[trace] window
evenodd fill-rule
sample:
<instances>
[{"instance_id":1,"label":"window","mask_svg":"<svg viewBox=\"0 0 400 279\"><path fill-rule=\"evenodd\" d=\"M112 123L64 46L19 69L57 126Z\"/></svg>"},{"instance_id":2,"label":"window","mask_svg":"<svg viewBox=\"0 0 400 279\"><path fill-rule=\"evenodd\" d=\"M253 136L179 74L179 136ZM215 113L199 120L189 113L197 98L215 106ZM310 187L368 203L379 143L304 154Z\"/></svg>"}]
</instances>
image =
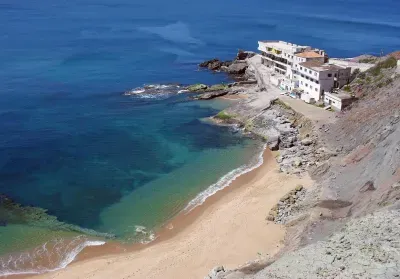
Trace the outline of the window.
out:
<instances>
[{"instance_id":1,"label":"window","mask_svg":"<svg viewBox=\"0 0 400 279\"><path fill-rule=\"evenodd\" d=\"M309 71L310 75L312 72L310 69Z\"/></svg>"},{"instance_id":2,"label":"window","mask_svg":"<svg viewBox=\"0 0 400 279\"><path fill-rule=\"evenodd\" d=\"M326 76L331 77L332 77L332 74L330 73Z\"/></svg>"},{"instance_id":3,"label":"window","mask_svg":"<svg viewBox=\"0 0 400 279\"><path fill-rule=\"evenodd\" d=\"M301 70L304 70L302 69L304 68L300 67Z\"/></svg>"},{"instance_id":4,"label":"window","mask_svg":"<svg viewBox=\"0 0 400 279\"><path fill-rule=\"evenodd\" d=\"M315 91L318 91L317 87L316 89L315 87Z\"/></svg>"},{"instance_id":5,"label":"window","mask_svg":"<svg viewBox=\"0 0 400 279\"><path fill-rule=\"evenodd\" d=\"M337 74L335 72L334 77L337 77Z\"/></svg>"},{"instance_id":6,"label":"window","mask_svg":"<svg viewBox=\"0 0 400 279\"><path fill-rule=\"evenodd\" d=\"M305 87L308 87L308 85L309 84L305 83Z\"/></svg>"},{"instance_id":7,"label":"window","mask_svg":"<svg viewBox=\"0 0 400 279\"><path fill-rule=\"evenodd\" d=\"M302 86L303 85L303 81L301 81Z\"/></svg>"}]
</instances>

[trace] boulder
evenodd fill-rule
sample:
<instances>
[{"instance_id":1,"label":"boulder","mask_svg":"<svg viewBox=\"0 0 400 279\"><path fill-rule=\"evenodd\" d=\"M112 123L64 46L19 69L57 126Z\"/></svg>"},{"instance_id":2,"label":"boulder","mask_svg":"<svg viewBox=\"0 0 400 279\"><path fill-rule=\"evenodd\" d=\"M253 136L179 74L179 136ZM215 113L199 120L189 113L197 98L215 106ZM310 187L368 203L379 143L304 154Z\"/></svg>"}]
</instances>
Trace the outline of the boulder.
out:
<instances>
[{"instance_id":1,"label":"boulder","mask_svg":"<svg viewBox=\"0 0 400 279\"><path fill-rule=\"evenodd\" d=\"M244 60L252 57L256 55L256 53L255 52L239 50L237 55L236 60Z\"/></svg>"},{"instance_id":2,"label":"boulder","mask_svg":"<svg viewBox=\"0 0 400 279\"><path fill-rule=\"evenodd\" d=\"M305 146L309 146L309 145L313 144L313 140L309 138L306 138L302 140L301 143L301 144Z\"/></svg>"},{"instance_id":3,"label":"boulder","mask_svg":"<svg viewBox=\"0 0 400 279\"><path fill-rule=\"evenodd\" d=\"M371 191L375 190L374 183L371 181L367 181L361 188L359 191L362 192Z\"/></svg>"},{"instance_id":4,"label":"boulder","mask_svg":"<svg viewBox=\"0 0 400 279\"><path fill-rule=\"evenodd\" d=\"M207 60L199 64L199 67L206 68L208 68L210 64L217 63L215 62L220 62L220 60L215 58L213 59Z\"/></svg>"},{"instance_id":5,"label":"boulder","mask_svg":"<svg viewBox=\"0 0 400 279\"><path fill-rule=\"evenodd\" d=\"M300 167L302 164L302 162L300 158L298 157L296 157L293 162L293 166L298 167Z\"/></svg>"},{"instance_id":6,"label":"boulder","mask_svg":"<svg viewBox=\"0 0 400 279\"><path fill-rule=\"evenodd\" d=\"M227 66L226 72L232 75L240 75L245 74L246 70L248 66L246 62L244 61L236 61L233 63L228 67Z\"/></svg>"},{"instance_id":7,"label":"boulder","mask_svg":"<svg viewBox=\"0 0 400 279\"><path fill-rule=\"evenodd\" d=\"M223 66L223 63L221 61L217 60L217 61L212 62L207 65L209 66L207 66L209 70L211 70L216 71L221 69L221 66Z\"/></svg>"},{"instance_id":8,"label":"boulder","mask_svg":"<svg viewBox=\"0 0 400 279\"><path fill-rule=\"evenodd\" d=\"M303 185L300 184L296 186L295 189L296 192L303 190Z\"/></svg>"},{"instance_id":9,"label":"boulder","mask_svg":"<svg viewBox=\"0 0 400 279\"><path fill-rule=\"evenodd\" d=\"M400 189L400 181L395 183L392 185L392 188L398 190L396 189Z\"/></svg>"},{"instance_id":10,"label":"boulder","mask_svg":"<svg viewBox=\"0 0 400 279\"><path fill-rule=\"evenodd\" d=\"M267 140L267 145L270 150L273 151L279 150L280 138L278 137L273 137L275 138L271 138Z\"/></svg>"}]
</instances>

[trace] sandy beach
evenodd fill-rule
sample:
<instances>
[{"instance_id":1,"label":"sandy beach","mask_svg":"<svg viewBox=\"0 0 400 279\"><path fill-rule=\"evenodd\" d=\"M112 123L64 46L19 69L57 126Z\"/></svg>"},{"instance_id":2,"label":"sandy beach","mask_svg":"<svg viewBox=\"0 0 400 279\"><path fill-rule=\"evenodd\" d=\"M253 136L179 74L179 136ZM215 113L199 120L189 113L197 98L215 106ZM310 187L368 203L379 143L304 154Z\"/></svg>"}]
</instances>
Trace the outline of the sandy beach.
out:
<instances>
[{"instance_id":1,"label":"sandy beach","mask_svg":"<svg viewBox=\"0 0 400 279\"><path fill-rule=\"evenodd\" d=\"M84 251L77 260L65 269L32 277L37 279L44 278L70 279L75 278L170 278L204 278L212 268L218 265L222 265L226 268L235 268L249 261L275 254L282 248L285 232L284 227L265 220L270 208L285 194L299 184L309 187L313 183L308 177L300 178L279 173L278 168L271 151L267 150L264 153L264 163L258 168L239 177L228 187L208 199L205 203L186 214L182 213L173 219L159 232L157 240L144 247L130 249L126 252L107 254L107 246L91 248ZM93 253L98 255L93 258Z\"/></svg>"}]
</instances>

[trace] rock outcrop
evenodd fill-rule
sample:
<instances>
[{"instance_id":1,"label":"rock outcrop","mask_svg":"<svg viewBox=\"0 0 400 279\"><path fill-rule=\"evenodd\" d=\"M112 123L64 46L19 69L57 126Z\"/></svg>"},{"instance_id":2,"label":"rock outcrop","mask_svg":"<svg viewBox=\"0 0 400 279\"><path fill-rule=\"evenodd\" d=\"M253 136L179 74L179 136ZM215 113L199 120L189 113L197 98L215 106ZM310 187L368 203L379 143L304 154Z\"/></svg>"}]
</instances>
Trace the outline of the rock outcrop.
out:
<instances>
[{"instance_id":1,"label":"rock outcrop","mask_svg":"<svg viewBox=\"0 0 400 279\"><path fill-rule=\"evenodd\" d=\"M243 106L248 115L240 120L254 132L263 136L271 135L276 143L276 135L279 139L279 153L277 159L282 171L292 173L299 168L309 171L310 175L315 181L315 186L303 193L292 191L281 199L266 219L287 225L286 246L278 258L263 259L236 270L220 272L213 278L246 278L251 279L288 278L400 278L400 209L400 75L396 73L396 68L393 57L376 61L376 66L363 73L359 73L349 87L350 92L360 98L345 112L332 114L335 120L324 123L313 123L311 130L303 128L309 124L287 108L271 101L270 105L261 108L256 105L249 107ZM255 63L246 70L257 79L258 83L268 88L268 84L264 83ZM238 115L247 115L240 108L227 111ZM249 59L258 63L258 57Z\"/></svg>"},{"instance_id":2,"label":"rock outcrop","mask_svg":"<svg viewBox=\"0 0 400 279\"><path fill-rule=\"evenodd\" d=\"M223 61L216 58L205 61L199 64L199 67L208 69L213 71L218 72L222 71L227 73L235 78L242 78L245 74L248 67L247 59L249 59L257 54L253 52L240 50L239 51L236 57L233 61L227 60L229 61Z\"/></svg>"},{"instance_id":3,"label":"rock outcrop","mask_svg":"<svg viewBox=\"0 0 400 279\"><path fill-rule=\"evenodd\" d=\"M226 279L230 278L253 279L302 279L307 278L311 279L330 278L346 279L351 278L400 278L400 229L400 211L397 207L389 210L383 210L359 219L355 219L346 224L342 231L335 234L325 241L321 241L285 255L255 274L246 274L246 267L231 271L221 271L212 276L206 277L212 279Z\"/></svg>"}]
</instances>

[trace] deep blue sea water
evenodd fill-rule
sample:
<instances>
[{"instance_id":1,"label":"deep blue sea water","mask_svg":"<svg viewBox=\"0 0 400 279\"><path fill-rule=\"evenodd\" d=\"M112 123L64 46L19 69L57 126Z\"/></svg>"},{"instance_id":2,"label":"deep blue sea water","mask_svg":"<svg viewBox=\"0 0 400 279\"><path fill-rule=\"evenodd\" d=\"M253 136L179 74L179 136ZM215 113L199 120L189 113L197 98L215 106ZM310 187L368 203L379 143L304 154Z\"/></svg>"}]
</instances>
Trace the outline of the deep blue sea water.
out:
<instances>
[{"instance_id":1,"label":"deep blue sea water","mask_svg":"<svg viewBox=\"0 0 400 279\"><path fill-rule=\"evenodd\" d=\"M189 83L201 82L210 84L228 80L225 76L197 70L196 64L203 59L215 57L230 59L240 49L256 50L258 39L280 39L325 49L331 57L350 57L365 53L373 54L386 53L400 49L400 2L396 0L383 0L379 2L368 0L326 1L247 1L163 1L159 0L137 1L117 0L19 1L1 0L0 8L0 191L23 205L31 205L43 208L63 222L129 239L137 232L137 226L153 228L178 212L193 198L230 171L253 160L259 149L259 143L205 123L201 119L216 113L228 104L218 101L204 103L188 101L187 95L166 95L159 98L142 98L123 96L123 91L146 84ZM0 254L32 247L58 235L48 227L36 227L23 224L10 224L0 228Z\"/></svg>"}]
</instances>

